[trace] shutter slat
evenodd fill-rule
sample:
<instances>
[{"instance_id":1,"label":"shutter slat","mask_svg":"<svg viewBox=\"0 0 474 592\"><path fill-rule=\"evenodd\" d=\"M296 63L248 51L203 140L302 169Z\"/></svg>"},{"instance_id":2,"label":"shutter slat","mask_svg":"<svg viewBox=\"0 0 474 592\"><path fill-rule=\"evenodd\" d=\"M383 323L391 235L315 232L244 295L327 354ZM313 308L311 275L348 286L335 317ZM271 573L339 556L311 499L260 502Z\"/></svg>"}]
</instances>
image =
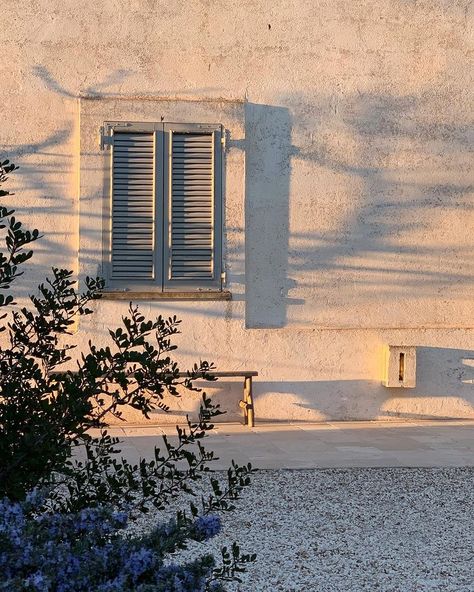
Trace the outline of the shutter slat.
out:
<instances>
[{"instance_id":1,"label":"shutter slat","mask_svg":"<svg viewBox=\"0 0 474 592\"><path fill-rule=\"evenodd\" d=\"M178 171L184 171L193 169L196 171L212 171L212 161L201 159L193 158L192 161L188 159L181 161L176 162L173 168L173 172Z\"/></svg>"},{"instance_id":2,"label":"shutter slat","mask_svg":"<svg viewBox=\"0 0 474 592\"><path fill-rule=\"evenodd\" d=\"M178 187L173 187L173 194L175 199L184 200L209 200L212 196L212 192L202 188L194 186L182 186Z\"/></svg>"},{"instance_id":3,"label":"shutter slat","mask_svg":"<svg viewBox=\"0 0 474 592\"><path fill-rule=\"evenodd\" d=\"M152 207L148 199L147 193L143 192L143 193L134 194L130 195L125 195L124 193L120 192L116 198L117 205L121 205L126 206L130 203L138 204L136 205L140 206L140 202L149 206Z\"/></svg>"},{"instance_id":4,"label":"shutter slat","mask_svg":"<svg viewBox=\"0 0 474 592\"><path fill-rule=\"evenodd\" d=\"M134 166L139 169L146 168L153 162L153 159L146 158L142 157L132 159L128 157L121 157L117 156L113 159L117 170L126 170L130 162L133 161Z\"/></svg>"},{"instance_id":5,"label":"shutter slat","mask_svg":"<svg viewBox=\"0 0 474 592\"><path fill-rule=\"evenodd\" d=\"M193 153L188 154L190 155L183 155L183 158L176 158L175 163L175 169L182 169L188 167L188 168L194 165L203 165L203 168L208 167L212 165L212 161L205 156L201 157Z\"/></svg>"},{"instance_id":6,"label":"shutter slat","mask_svg":"<svg viewBox=\"0 0 474 592\"><path fill-rule=\"evenodd\" d=\"M115 133L113 142L112 187L112 278L121 279L149 280L154 278L154 141L153 133Z\"/></svg>"}]
</instances>

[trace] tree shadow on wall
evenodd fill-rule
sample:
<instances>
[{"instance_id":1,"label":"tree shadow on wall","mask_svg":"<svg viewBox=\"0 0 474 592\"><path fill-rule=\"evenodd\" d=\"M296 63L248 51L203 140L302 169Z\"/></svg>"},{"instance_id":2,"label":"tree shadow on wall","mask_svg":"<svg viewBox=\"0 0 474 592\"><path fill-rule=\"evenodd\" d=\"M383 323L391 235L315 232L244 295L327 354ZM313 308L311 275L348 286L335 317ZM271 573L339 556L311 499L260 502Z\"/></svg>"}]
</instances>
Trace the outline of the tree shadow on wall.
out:
<instances>
[{"instance_id":1,"label":"tree shadow on wall","mask_svg":"<svg viewBox=\"0 0 474 592\"><path fill-rule=\"evenodd\" d=\"M455 225L464 215L472 213L474 184L464 172L470 150L471 127L466 121L451 125L428 120L423 99L415 96L358 95L349 98L336 109L329 98L290 95L282 101L292 105L292 109L248 103L245 109L246 194L245 199L245 256L246 326L250 328L284 328L293 318L298 325L325 326L328 309L336 313L350 306L357 326L371 307L388 316L392 306L408 307L424 300L454 300L465 295L474 282L473 268L467 236L460 242L450 230L450 223L440 228L437 221L444 213ZM289 307L300 307L299 312L289 315Z\"/></svg>"},{"instance_id":2,"label":"tree shadow on wall","mask_svg":"<svg viewBox=\"0 0 474 592\"><path fill-rule=\"evenodd\" d=\"M31 142L3 144L3 158L8 158L20 167L10 178L7 186L15 195L9 199L9 204L17 209L17 216L29 227L38 227L42 235L41 239L33 245L35 256L32 262L25 270L23 281L18 283L15 289L18 298L26 297L46 275L51 275L51 264L58 266L70 265L69 261L77 256L77 252L69 234L76 225L75 219L72 223L68 220L77 213L74 203L76 196L70 195L71 179L74 175L78 157L73 146L76 131L73 122L61 123L61 129L56 129ZM64 98L77 100L80 95L65 88L57 81L46 67L39 65L32 68L33 74L41 80L49 91ZM102 94L107 88L121 84L133 72L126 70L115 70L101 82L91 85L83 90L88 94ZM29 204L25 209L22 205L23 201ZM55 252L54 262L50 257Z\"/></svg>"}]
</instances>

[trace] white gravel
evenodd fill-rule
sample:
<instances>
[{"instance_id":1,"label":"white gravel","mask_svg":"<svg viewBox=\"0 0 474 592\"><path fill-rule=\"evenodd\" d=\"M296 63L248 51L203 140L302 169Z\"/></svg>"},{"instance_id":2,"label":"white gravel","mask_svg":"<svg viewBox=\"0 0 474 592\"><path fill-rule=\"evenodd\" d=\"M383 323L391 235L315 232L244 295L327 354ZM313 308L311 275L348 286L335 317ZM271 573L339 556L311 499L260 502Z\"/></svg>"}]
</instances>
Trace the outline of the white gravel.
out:
<instances>
[{"instance_id":1,"label":"white gravel","mask_svg":"<svg viewBox=\"0 0 474 592\"><path fill-rule=\"evenodd\" d=\"M245 490L236 510L224 516L224 528L220 535L204 545L195 544L183 553L190 556L197 552L214 551L217 555L221 546L238 540L244 552L257 552L257 560L243 576L242 584L229 584L229 591L268 592L298 592L419 591L474 592L474 468L417 469L399 468L379 469L349 469L260 471L253 478L253 484Z\"/></svg>"}]
</instances>

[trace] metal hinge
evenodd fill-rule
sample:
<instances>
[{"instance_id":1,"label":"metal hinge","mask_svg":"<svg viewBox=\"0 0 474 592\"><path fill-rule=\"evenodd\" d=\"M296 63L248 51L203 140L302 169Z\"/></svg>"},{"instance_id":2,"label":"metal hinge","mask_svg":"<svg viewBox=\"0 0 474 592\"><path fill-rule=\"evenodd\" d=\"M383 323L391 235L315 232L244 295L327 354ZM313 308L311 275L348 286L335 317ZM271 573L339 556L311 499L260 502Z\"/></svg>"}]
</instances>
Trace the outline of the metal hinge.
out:
<instances>
[{"instance_id":1,"label":"metal hinge","mask_svg":"<svg viewBox=\"0 0 474 592\"><path fill-rule=\"evenodd\" d=\"M223 270L220 275L221 283L224 287L226 285L227 279L227 275L226 270Z\"/></svg>"},{"instance_id":2,"label":"metal hinge","mask_svg":"<svg viewBox=\"0 0 474 592\"><path fill-rule=\"evenodd\" d=\"M221 136L221 142L222 150L226 151L226 134L224 130Z\"/></svg>"},{"instance_id":3,"label":"metal hinge","mask_svg":"<svg viewBox=\"0 0 474 592\"><path fill-rule=\"evenodd\" d=\"M107 147L111 146L113 143L113 137L111 133L112 129L108 126L101 126L100 129L100 136L99 140L100 144L100 150L104 150Z\"/></svg>"},{"instance_id":4,"label":"metal hinge","mask_svg":"<svg viewBox=\"0 0 474 592\"><path fill-rule=\"evenodd\" d=\"M100 149L103 150L108 147L113 145L114 138L113 135L113 130L116 128L125 128L130 127L130 123L126 122L107 122L99 128L100 134Z\"/></svg>"}]
</instances>

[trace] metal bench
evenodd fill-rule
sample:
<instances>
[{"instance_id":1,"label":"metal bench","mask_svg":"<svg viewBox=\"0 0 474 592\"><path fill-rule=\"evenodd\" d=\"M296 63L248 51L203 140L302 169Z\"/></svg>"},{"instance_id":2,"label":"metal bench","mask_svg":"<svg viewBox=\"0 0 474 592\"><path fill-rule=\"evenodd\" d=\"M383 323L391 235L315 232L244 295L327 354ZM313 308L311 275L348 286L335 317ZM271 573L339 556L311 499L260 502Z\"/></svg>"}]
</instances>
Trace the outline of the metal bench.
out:
<instances>
[{"instance_id":1,"label":"metal bench","mask_svg":"<svg viewBox=\"0 0 474 592\"><path fill-rule=\"evenodd\" d=\"M217 378L232 377L244 377L243 392L243 399L239 401L239 406L243 409L244 415L244 425L250 427L254 427L255 423L255 418L253 397L252 382L253 377L259 376L257 371L226 371L222 372L216 371L210 371L209 374ZM186 377L188 373L179 373L179 377Z\"/></svg>"}]
</instances>

